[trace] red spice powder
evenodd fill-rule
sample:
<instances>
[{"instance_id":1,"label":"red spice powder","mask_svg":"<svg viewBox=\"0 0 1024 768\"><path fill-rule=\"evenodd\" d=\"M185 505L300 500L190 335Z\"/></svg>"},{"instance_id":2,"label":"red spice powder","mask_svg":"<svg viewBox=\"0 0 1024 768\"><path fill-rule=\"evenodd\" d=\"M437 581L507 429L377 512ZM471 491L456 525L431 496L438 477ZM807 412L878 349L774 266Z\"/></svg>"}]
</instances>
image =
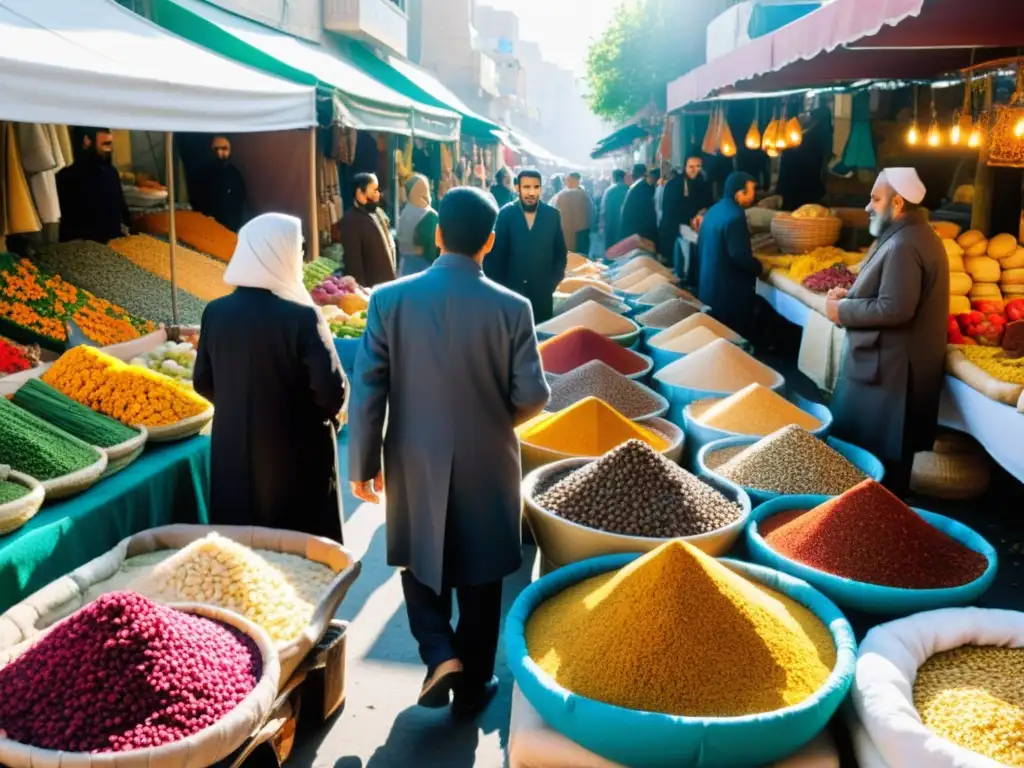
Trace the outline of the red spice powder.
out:
<instances>
[{"instance_id":1,"label":"red spice powder","mask_svg":"<svg viewBox=\"0 0 1024 768\"><path fill-rule=\"evenodd\" d=\"M812 568L857 581L884 586L913 589L949 588L964 585L980 577L987 567L986 558L930 525L899 499L878 483L869 479L812 510L793 510L779 514L759 523L759 531L769 546L778 553Z\"/></svg>"},{"instance_id":2,"label":"red spice powder","mask_svg":"<svg viewBox=\"0 0 1024 768\"><path fill-rule=\"evenodd\" d=\"M625 376L640 373L648 364L644 358L601 335L582 326L578 326L562 333L540 344L539 348L543 368L547 373L563 374L594 360L600 360Z\"/></svg>"}]
</instances>

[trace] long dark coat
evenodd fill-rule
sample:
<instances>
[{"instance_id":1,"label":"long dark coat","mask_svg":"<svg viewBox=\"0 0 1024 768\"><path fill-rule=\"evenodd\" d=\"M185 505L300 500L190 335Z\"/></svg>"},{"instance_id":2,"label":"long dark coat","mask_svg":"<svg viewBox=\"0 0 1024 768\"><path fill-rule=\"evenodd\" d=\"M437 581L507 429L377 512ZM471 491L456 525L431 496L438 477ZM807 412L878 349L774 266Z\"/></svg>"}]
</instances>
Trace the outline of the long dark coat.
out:
<instances>
[{"instance_id":1,"label":"long dark coat","mask_svg":"<svg viewBox=\"0 0 1024 768\"><path fill-rule=\"evenodd\" d=\"M63 242L81 239L103 243L123 236L122 226L129 226L130 219L118 172L113 165L100 161L91 152L82 152L72 165L60 171L56 176L57 191L62 214L59 229L59 239Z\"/></svg>"},{"instance_id":2,"label":"long dark coat","mask_svg":"<svg viewBox=\"0 0 1024 768\"><path fill-rule=\"evenodd\" d=\"M709 209L705 215L698 237L698 294L701 300L710 307L710 314L746 338L750 338L756 290L756 279L761 273L761 265L753 256L750 236L743 208L731 198L724 198Z\"/></svg>"},{"instance_id":3,"label":"long dark coat","mask_svg":"<svg viewBox=\"0 0 1024 768\"><path fill-rule=\"evenodd\" d=\"M900 218L879 239L846 299L839 303L840 324L847 330L841 374L831 405L836 435L889 460L908 459L916 451L932 449L944 376L949 286L948 264L942 243L923 216L912 214Z\"/></svg>"},{"instance_id":4,"label":"long dark coat","mask_svg":"<svg viewBox=\"0 0 1024 768\"><path fill-rule=\"evenodd\" d=\"M621 224L622 228L622 240L635 234L656 244L658 240L658 222L654 199L655 195L655 187L651 185L644 179L639 179L629 188L624 201Z\"/></svg>"},{"instance_id":5,"label":"long dark coat","mask_svg":"<svg viewBox=\"0 0 1024 768\"><path fill-rule=\"evenodd\" d=\"M195 192L192 197L192 205L194 209L214 219L233 232L238 232L245 220L245 212L247 200L247 190L244 178L239 170L232 164L214 163L207 167L201 175L199 183L195 184Z\"/></svg>"},{"instance_id":6,"label":"long dark coat","mask_svg":"<svg viewBox=\"0 0 1024 768\"><path fill-rule=\"evenodd\" d=\"M350 476L354 480L368 480L380 472L382 449L386 492L388 564L409 568L417 579L439 593L443 587L470 586L494 582L517 570L521 563L520 455L513 424L523 413L539 412L550 396L541 368L528 302L485 278L477 264L466 257L441 255L428 270L377 290L371 297L366 331L356 357L349 443Z\"/></svg>"},{"instance_id":7,"label":"long dark coat","mask_svg":"<svg viewBox=\"0 0 1024 768\"><path fill-rule=\"evenodd\" d=\"M213 402L216 409L212 438L210 523L232 525L255 525L294 530L342 541L341 507L334 421L343 406L346 394L341 367L331 339L318 321L317 309L288 302L263 289L238 288L230 295L210 303L204 312L194 376L195 390Z\"/></svg>"},{"instance_id":8,"label":"long dark coat","mask_svg":"<svg viewBox=\"0 0 1024 768\"><path fill-rule=\"evenodd\" d=\"M684 174L680 174L666 183L663 194L662 218L659 224L659 249L663 256L671 258L674 254L675 245L680 235L680 226L689 225L699 212L710 208L713 202L711 185L702 176L690 181Z\"/></svg>"},{"instance_id":9,"label":"long dark coat","mask_svg":"<svg viewBox=\"0 0 1024 768\"><path fill-rule=\"evenodd\" d=\"M629 188L623 183L617 183L608 188L602 196L600 208L600 215L604 236L604 245L606 250L617 244L626 237L622 234L622 213L625 200Z\"/></svg>"},{"instance_id":10,"label":"long dark coat","mask_svg":"<svg viewBox=\"0 0 1024 768\"><path fill-rule=\"evenodd\" d=\"M499 213L495 229L496 238L493 250L484 259L485 274L493 280L527 299L532 306L535 322L541 323L553 317L553 292L564 276L567 263L567 248L558 211L548 204L540 202L532 228L528 226L521 204L517 203L503 207Z\"/></svg>"},{"instance_id":11,"label":"long dark coat","mask_svg":"<svg viewBox=\"0 0 1024 768\"><path fill-rule=\"evenodd\" d=\"M397 245L385 226L383 233L372 215L357 207L353 207L346 210L338 226L342 248L345 274L351 276L362 286L369 287L394 280L396 276Z\"/></svg>"}]
</instances>

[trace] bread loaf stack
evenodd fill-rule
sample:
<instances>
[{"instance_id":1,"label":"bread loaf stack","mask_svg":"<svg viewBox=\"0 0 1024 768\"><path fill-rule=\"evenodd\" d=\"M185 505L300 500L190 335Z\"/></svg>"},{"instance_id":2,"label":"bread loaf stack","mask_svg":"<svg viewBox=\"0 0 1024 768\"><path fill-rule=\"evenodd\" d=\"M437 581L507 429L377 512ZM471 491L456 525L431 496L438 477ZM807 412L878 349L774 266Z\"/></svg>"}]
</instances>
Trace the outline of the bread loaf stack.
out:
<instances>
[{"instance_id":1,"label":"bread loaf stack","mask_svg":"<svg viewBox=\"0 0 1024 768\"><path fill-rule=\"evenodd\" d=\"M973 279L966 273L963 255L964 251L954 239L943 239L943 243L949 264L950 276L950 291L949 314L954 315L971 312L970 300L968 296L973 286Z\"/></svg>"},{"instance_id":2,"label":"bread loaf stack","mask_svg":"<svg viewBox=\"0 0 1024 768\"><path fill-rule=\"evenodd\" d=\"M970 230L960 235L957 242L964 251L964 267L973 282L968 296L970 300L1003 301L999 285L1001 274L1001 267L998 259L990 255L990 248L994 248L996 253L1002 253L1007 246L1007 238L1013 241L1012 248L1016 246L1016 240L1010 235L998 235L989 242L979 230Z\"/></svg>"}]
</instances>

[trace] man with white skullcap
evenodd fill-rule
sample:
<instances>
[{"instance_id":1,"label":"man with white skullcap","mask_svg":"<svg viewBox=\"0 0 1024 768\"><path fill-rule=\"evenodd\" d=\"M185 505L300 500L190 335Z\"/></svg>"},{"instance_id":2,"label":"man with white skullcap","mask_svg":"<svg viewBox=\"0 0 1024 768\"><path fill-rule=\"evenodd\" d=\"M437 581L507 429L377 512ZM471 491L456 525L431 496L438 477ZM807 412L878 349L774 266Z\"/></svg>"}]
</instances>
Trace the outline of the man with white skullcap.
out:
<instances>
[{"instance_id":1,"label":"man with white skullcap","mask_svg":"<svg viewBox=\"0 0 1024 768\"><path fill-rule=\"evenodd\" d=\"M885 169L876 180L867 210L870 215L870 233L878 238L862 265L856 281L850 290L833 289L826 300L827 318L847 330L841 375L832 402L835 435L875 453L887 463L888 484L897 493L905 493L915 452L932 449L943 380L950 271L942 242L928 223L927 212L921 205L927 190L914 168Z\"/></svg>"}]
</instances>

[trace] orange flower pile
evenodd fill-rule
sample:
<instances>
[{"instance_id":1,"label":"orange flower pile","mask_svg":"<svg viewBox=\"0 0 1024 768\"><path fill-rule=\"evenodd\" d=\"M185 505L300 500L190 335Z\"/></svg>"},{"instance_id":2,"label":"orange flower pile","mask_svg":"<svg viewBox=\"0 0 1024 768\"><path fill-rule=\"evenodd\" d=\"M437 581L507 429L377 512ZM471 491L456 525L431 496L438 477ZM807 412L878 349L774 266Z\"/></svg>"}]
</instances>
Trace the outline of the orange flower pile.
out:
<instances>
[{"instance_id":1,"label":"orange flower pile","mask_svg":"<svg viewBox=\"0 0 1024 768\"><path fill-rule=\"evenodd\" d=\"M226 262L230 261L237 245L237 235L213 219L195 211L175 211L176 235L178 241ZM166 238L169 234L169 213L164 211L145 214L136 221L136 226L140 231Z\"/></svg>"},{"instance_id":2,"label":"orange flower pile","mask_svg":"<svg viewBox=\"0 0 1024 768\"><path fill-rule=\"evenodd\" d=\"M234 289L223 281L226 264L183 246L177 246L175 259L177 282L180 288L205 301L211 301L229 294ZM170 247L168 242L144 235L134 235L113 240L106 245L110 248L141 268L162 279L170 281Z\"/></svg>"},{"instance_id":3,"label":"orange flower pile","mask_svg":"<svg viewBox=\"0 0 1024 768\"><path fill-rule=\"evenodd\" d=\"M55 275L51 276L41 272L28 260L0 253L0 317L44 339L63 343L67 338L65 323L72 319L91 341L104 346L131 340L153 331L157 328L152 322L133 317L125 309L78 288Z\"/></svg>"},{"instance_id":4,"label":"orange flower pile","mask_svg":"<svg viewBox=\"0 0 1024 768\"><path fill-rule=\"evenodd\" d=\"M168 426L202 413L212 407L210 403L190 389L159 373L137 366L131 366L95 348L80 345L64 353L43 375L43 381L80 403L130 426L143 425L147 427Z\"/></svg>"}]
</instances>

